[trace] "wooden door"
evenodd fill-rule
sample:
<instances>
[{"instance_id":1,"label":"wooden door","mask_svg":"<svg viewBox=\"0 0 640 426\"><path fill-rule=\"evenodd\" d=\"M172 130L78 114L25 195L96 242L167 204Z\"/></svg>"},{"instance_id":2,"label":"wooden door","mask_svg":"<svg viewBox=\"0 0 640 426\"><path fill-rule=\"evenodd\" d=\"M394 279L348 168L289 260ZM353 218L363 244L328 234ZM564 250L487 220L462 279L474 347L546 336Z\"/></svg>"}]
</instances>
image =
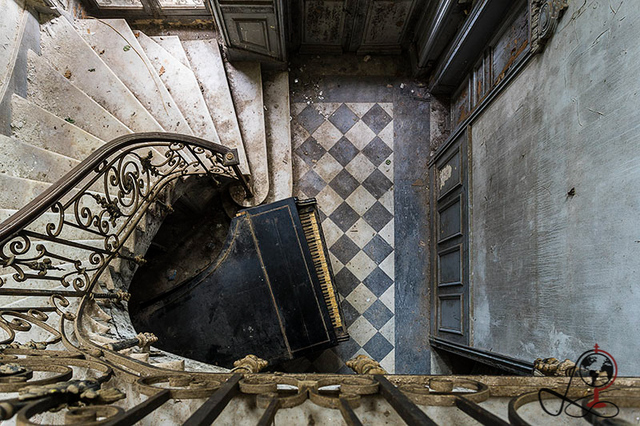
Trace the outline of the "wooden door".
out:
<instances>
[{"instance_id":1,"label":"wooden door","mask_svg":"<svg viewBox=\"0 0 640 426\"><path fill-rule=\"evenodd\" d=\"M468 131L465 131L447 148L439 154L431 168L432 186L432 242L431 246L432 264L432 331L435 336L457 343L469 344L468 228L468 162L467 157Z\"/></svg>"},{"instance_id":2,"label":"wooden door","mask_svg":"<svg viewBox=\"0 0 640 426\"><path fill-rule=\"evenodd\" d=\"M211 6L215 16L217 25L224 39L228 55L230 60L266 61L273 60L283 62L287 59L286 44L285 12L283 0L211 0Z\"/></svg>"},{"instance_id":3,"label":"wooden door","mask_svg":"<svg viewBox=\"0 0 640 426\"><path fill-rule=\"evenodd\" d=\"M399 54L408 41L417 16L423 5L425 0L296 0L291 3L291 25L290 48L302 53L339 54L346 52L390 54Z\"/></svg>"}]
</instances>

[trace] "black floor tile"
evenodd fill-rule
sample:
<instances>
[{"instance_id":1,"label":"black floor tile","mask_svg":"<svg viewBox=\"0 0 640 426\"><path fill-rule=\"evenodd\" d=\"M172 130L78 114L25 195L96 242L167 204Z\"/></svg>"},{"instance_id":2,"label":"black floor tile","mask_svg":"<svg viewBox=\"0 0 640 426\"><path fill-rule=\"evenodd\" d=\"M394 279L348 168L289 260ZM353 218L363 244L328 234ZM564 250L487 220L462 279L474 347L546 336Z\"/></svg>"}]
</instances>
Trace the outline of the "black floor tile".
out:
<instances>
[{"instance_id":1,"label":"black floor tile","mask_svg":"<svg viewBox=\"0 0 640 426\"><path fill-rule=\"evenodd\" d=\"M344 232L345 232L352 226L356 223L360 216L344 201L330 216L331 220Z\"/></svg>"},{"instance_id":2,"label":"black floor tile","mask_svg":"<svg viewBox=\"0 0 640 426\"><path fill-rule=\"evenodd\" d=\"M375 360L379 362L383 360L389 353L393 349L393 345L388 342L386 338L379 333L376 333L363 347L371 356Z\"/></svg>"},{"instance_id":3,"label":"black floor tile","mask_svg":"<svg viewBox=\"0 0 640 426\"><path fill-rule=\"evenodd\" d=\"M359 119L357 115L352 111L343 103L329 118L329 120L338 130L344 134L348 132L356 123Z\"/></svg>"},{"instance_id":4,"label":"black floor tile","mask_svg":"<svg viewBox=\"0 0 640 426\"><path fill-rule=\"evenodd\" d=\"M380 105L376 104L362 117L362 119L376 135L381 131L391 122L392 118Z\"/></svg>"},{"instance_id":5,"label":"black floor tile","mask_svg":"<svg viewBox=\"0 0 640 426\"><path fill-rule=\"evenodd\" d=\"M368 211L364 213L363 217L372 228L378 232L387 225L389 221L393 219L393 215L379 202L376 202Z\"/></svg>"},{"instance_id":6,"label":"black floor tile","mask_svg":"<svg viewBox=\"0 0 640 426\"><path fill-rule=\"evenodd\" d=\"M378 199L388 191L393 185L393 184L380 170L376 169L365 180L362 184L372 195Z\"/></svg>"},{"instance_id":7,"label":"black floor tile","mask_svg":"<svg viewBox=\"0 0 640 426\"><path fill-rule=\"evenodd\" d=\"M363 250L376 264L380 264L384 260L385 260L390 253L393 252L393 248L379 235L375 235L363 249Z\"/></svg>"},{"instance_id":8,"label":"black floor tile","mask_svg":"<svg viewBox=\"0 0 640 426\"><path fill-rule=\"evenodd\" d=\"M378 330L384 326L394 315L380 300L376 300L363 314L366 319Z\"/></svg>"}]
</instances>

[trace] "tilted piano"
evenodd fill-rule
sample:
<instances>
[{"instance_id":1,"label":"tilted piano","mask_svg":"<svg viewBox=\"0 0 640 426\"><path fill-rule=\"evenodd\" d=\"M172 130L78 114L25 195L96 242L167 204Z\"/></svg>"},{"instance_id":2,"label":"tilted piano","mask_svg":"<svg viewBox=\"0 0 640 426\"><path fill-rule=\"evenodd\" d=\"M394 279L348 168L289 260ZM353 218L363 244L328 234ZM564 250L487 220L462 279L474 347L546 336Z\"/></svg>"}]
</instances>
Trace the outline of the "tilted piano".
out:
<instances>
[{"instance_id":1,"label":"tilted piano","mask_svg":"<svg viewBox=\"0 0 640 426\"><path fill-rule=\"evenodd\" d=\"M231 367L234 360L253 354L274 363L295 358L310 352L331 347L349 338L342 316L334 278L315 200L298 201L295 197L274 203L242 210L231 221L229 232L219 256L199 273L175 286L171 290L155 296L136 306L137 329L152 332L159 337L158 347L177 354L205 362L227 367Z\"/></svg>"}]
</instances>

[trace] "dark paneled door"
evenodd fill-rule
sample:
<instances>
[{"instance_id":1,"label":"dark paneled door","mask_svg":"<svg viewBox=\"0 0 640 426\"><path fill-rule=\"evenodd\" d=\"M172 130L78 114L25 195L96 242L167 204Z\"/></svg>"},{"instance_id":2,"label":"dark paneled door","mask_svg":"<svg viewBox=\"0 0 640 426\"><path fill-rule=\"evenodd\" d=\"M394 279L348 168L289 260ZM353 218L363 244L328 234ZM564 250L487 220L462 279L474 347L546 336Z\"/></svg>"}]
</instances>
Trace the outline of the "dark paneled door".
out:
<instances>
[{"instance_id":1,"label":"dark paneled door","mask_svg":"<svg viewBox=\"0 0 640 426\"><path fill-rule=\"evenodd\" d=\"M286 47L285 43L286 35L284 25L285 7L284 0L209 0L216 19L216 23L224 39L228 54L231 60L267 60L286 61Z\"/></svg>"},{"instance_id":2,"label":"dark paneled door","mask_svg":"<svg viewBox=\"0 0 640 426\"><path fill-rule=\"evenodd\" d=\"M421 10L425 0L296 0L291 2L290 27L290 47L303 53L329 53L338 54L346 52L393 54L399 54L408 39L417 15Z\"/></svg>"},{"instance_id":3,"label":"dark paneled door","mask_svg":"<svg viewBox=\"0 0 640 426\"><path fill-rule=\"evenodd\" d=\"M435 336L457 343L469 344L469 299L468 268L468 163L467 158L468 132L464 131L447 149L439 154L430 170L432 179L432 210L433 234L431 251L432 255L432 323Z\"/></svg>"}]
</instances>

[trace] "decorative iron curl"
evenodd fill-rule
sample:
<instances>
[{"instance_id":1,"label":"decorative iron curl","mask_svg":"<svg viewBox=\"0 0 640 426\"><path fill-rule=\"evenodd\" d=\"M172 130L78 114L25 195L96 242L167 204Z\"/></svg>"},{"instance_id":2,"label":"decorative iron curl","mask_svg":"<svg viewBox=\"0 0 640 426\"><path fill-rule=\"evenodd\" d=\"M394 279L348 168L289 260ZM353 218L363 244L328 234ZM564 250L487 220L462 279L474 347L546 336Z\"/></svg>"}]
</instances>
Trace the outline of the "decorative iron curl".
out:
<instances>
[{"instance_id":1,"label":"decorative iron curl","mask_svg":"<svg viewBox=\"0 0 640 426\"><path fill-rule=\"evenodd\" d=\"M51 212L58 214L58 223L47 223L46 227L46 231L47 235L54 237L59 236L63 229L64 222L65 216L65 211L62 203L58 201L51 206Z\"/></svg>"},{"instance_id":2,"label":"decorative iron curl","mask_svg":"<svg viewBox=\"0 0 640 426\"><path fill-rule=\"evenodd\" d=\"M60 307L65 308L70 305L69 301L63 296L59 294L55 294L50 297L50 301L51 305L55 308L55 312L61 317L71 321L75 321L76 315L72 313L63 311ZM60 306L57 306L59 302Z\"/></svg>"},{"instance_id":3,"label":"decorative iron curl","mask_svg":"<svg viewBox=\"0 0 640 426\"><path fill-rule=\"evenodd\" d=\"M27 313L12 311L4 311L0 313L0 328L2 323L6 324L9 327L15 332L27 332L31 330L34 325L50 334L52 337L41 343L45 346L57 343L61 340L61 336L60 332L47 323L49 316L39 310L31 309ZM13 338L9 341L0 342L1 344L12 343L15 339L15 333L13 333ZM6 317L8 316L14 317L10 322Z\"/></svg>"},{"instance_id":4,"label":"decorative iron curl","mask_svg":"<svg viewBox=\"0 0 640 426\"><path fill-rule=\"evenodd\" d=\"M86 291L90 282L90 278L87 273L86 268L82 267L80 269L68 273L62 276L61 282L64 287L69 287L71 284L76 291Z\"/></svg>"}]
</instances>

